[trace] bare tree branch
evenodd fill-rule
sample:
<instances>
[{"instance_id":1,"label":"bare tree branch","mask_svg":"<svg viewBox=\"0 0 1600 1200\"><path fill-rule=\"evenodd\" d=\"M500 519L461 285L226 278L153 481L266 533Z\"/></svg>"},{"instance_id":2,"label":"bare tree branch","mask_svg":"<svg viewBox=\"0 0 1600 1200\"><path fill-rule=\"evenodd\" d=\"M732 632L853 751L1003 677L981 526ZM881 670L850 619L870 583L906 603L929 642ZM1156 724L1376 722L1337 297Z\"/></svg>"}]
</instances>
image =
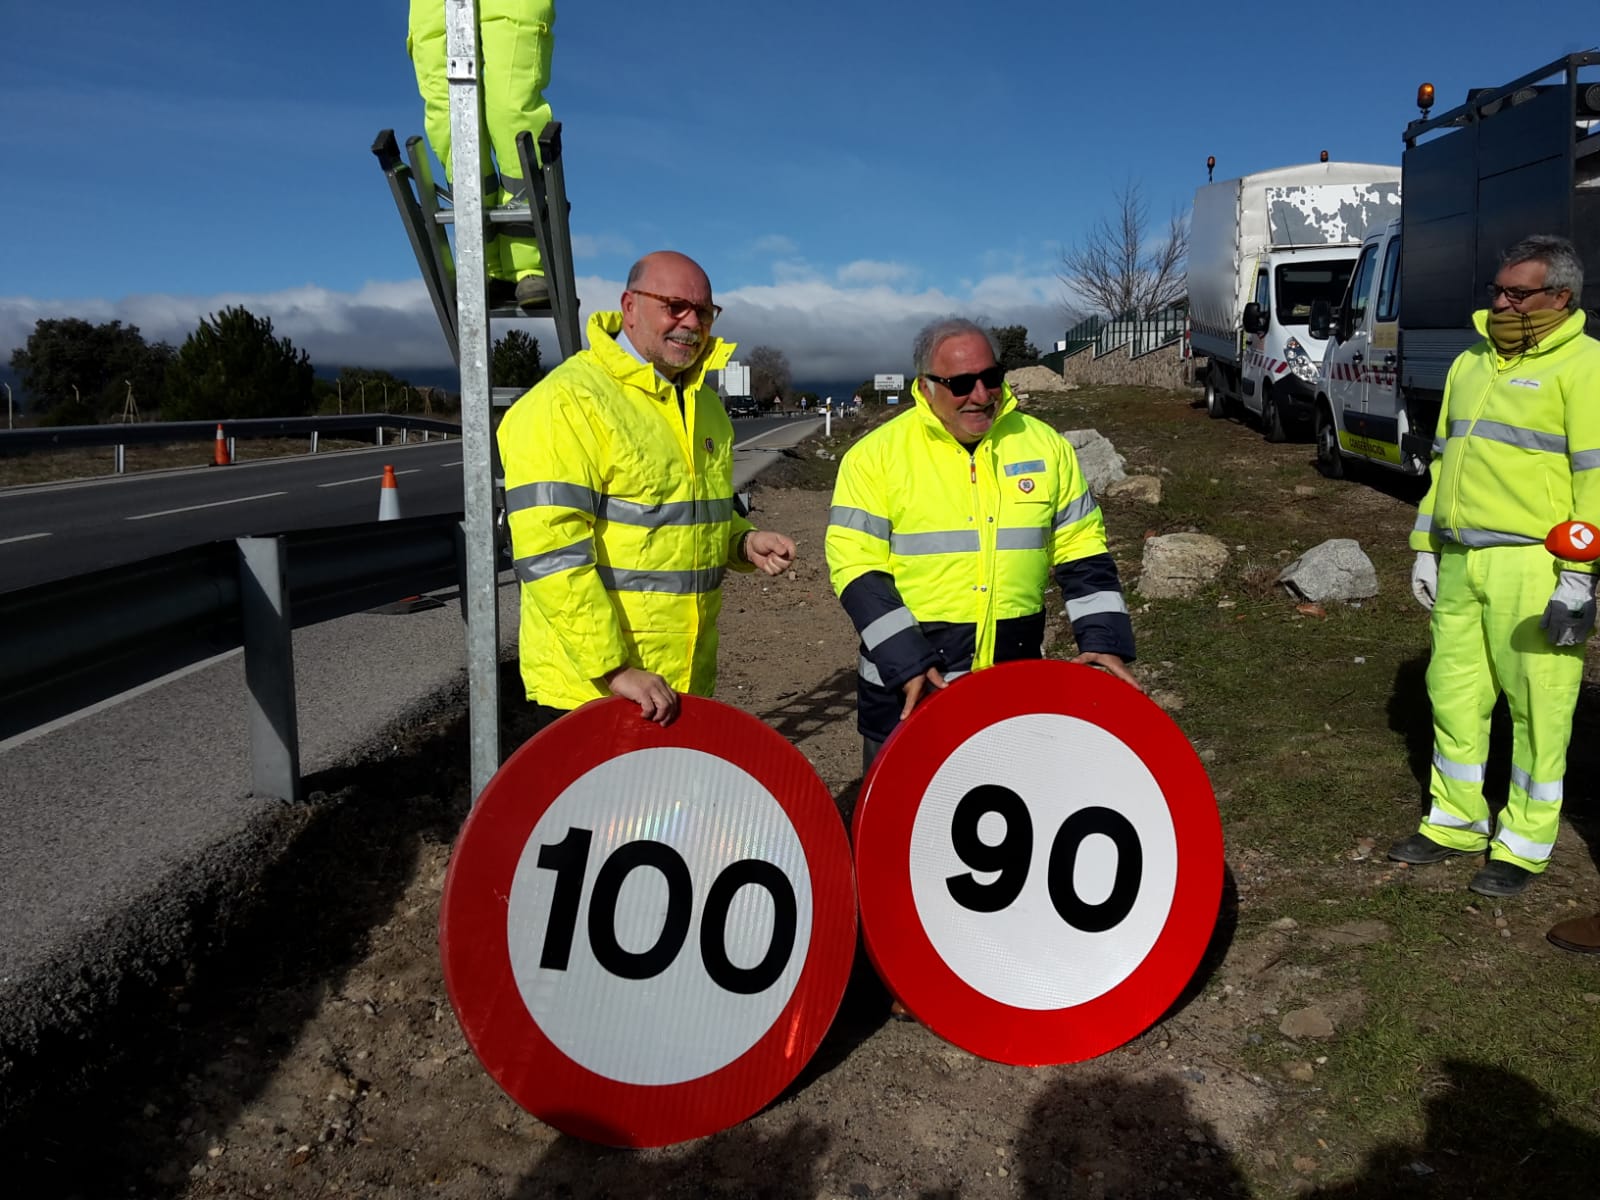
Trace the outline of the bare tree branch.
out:
<instances>
[{"instance_id":1,"label":"bare tree branch","mask_svg":"<svg viewBox=\"0 0 1600 1200\"><path fill-rule=\"evenodd\" d=\"M1172 213L1165 236L1154 242L1147 242L1148 209L1139 185L1130 181L1116 194L1114 215L1100 218L1082 242L1064 254L1058 277L1067 288L1062 307L1070 314L1086 306L1099 314L1116 317L1131 313L1148 316L1182 298L1186 291L1186 263L1189 233L1187 219L1179 210Z\"/></svg>"}]
</instances>

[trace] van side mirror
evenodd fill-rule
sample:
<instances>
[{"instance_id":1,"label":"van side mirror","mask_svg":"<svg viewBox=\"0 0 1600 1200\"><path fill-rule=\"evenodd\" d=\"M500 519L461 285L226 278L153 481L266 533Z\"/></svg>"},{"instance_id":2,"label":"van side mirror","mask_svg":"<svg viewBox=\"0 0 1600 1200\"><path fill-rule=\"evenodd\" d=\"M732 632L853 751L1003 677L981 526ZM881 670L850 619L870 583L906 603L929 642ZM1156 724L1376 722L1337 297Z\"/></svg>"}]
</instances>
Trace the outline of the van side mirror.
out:
<instances>
[{"instance_id":1,"label":"van side mirror","mask_svg":"<svg viewBox=\"0 0 1600 1200\"><path fill-rule=\"evenodd\" d=\"M1332 323L1333 308L1326 299L1318 299L1312 302L1308 324L1308 330L1311 337L1324 340L1328 337Z\"/></svg>"},{"instance_id":2,"label":"van side mirror","mask_svg":"<svg viewBox=\"0 0 1600 1200\"><path fill-rule=\"evenodd\" d=\"M1246 304L1243 319L1243 325L1245 332L1253 334L1264 334L1268 328L1268 317L1258 302L1253 301Z\"/></svg>"}]
</instances>

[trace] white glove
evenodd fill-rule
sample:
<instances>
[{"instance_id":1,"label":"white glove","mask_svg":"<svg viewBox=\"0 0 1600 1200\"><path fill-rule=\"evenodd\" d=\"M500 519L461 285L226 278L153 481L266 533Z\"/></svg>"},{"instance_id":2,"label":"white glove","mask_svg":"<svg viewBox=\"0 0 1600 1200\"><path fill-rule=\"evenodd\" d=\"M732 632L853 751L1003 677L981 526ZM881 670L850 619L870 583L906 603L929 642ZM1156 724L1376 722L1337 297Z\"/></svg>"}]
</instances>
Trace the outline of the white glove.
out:
<instances>
[{"instance_id":1,"label":"white glove","mask_svg":"<svg viewBox=\"0 0 1600 1200\"><path fill-rule=\"evenodd\" d=\"M1596 621L1595 576L1575 571L1561 570L1555 590L1540 621L1541 628L1545 629L1550 644L1554 646L1571 646L1581 644L1593 629Z\"/></svg>"},{"instance_id":2,"label":"white glove","mask_svg":"<svg viewBox=\"0 0 1600 1200\"><path fill-rule=\"evenodd\" d=\"M1431 611L1436 600L1438 575L1438 554L1424 551L1417 554L1411 574L1411 588L1414 596L1421 606Z\"/></svg>"}]
</instances>

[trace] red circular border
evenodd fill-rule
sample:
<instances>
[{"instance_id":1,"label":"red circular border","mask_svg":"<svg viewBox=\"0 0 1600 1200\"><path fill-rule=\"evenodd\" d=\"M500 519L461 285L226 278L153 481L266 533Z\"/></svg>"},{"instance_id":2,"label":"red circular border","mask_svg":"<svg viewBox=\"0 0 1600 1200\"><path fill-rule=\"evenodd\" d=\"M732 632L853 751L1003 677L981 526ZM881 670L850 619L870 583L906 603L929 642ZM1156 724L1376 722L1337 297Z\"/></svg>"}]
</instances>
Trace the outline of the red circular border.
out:
<instances>
[{"instance_id":1,"label":"red circular border","mask_svg":"<svg viewBox=\"0 0 1600 1200\"><path fill-rule=\"evenodd\" d=\"M1175 723L1148 697L1094 668L1049 659L1006 664L962 677L918 707L885 744L863 784L853 828L862 926L869 955L889 988L919 1021L949 1042L994 1061L1031 1066L1080 1061L1111 1050L1146 1029L1166 1011L1192 977L1208 943L1221 904L1223 835L1211 786L1197 755ZM929 784L948 757L971 736L998 721L1033 713L1055 713L1082 719L1114 735L1136 754L1153 775L1168 804L1177 844L1177 877L1169 915L1150 953L1123 981L1094 999L1058 1010L1019 1009L994 1000L969 985L946 964L929 939L913 900L909 856L914 819Z\"/></svg>"},{"instance_id":2,"label":"red circular border","mask_svg":"<svg viewBox=\"0 0 1600 1200\"><path fill-rule=\"evenodd\" d=\"M604 1144L633 1147L666 1145L716 1132L750 1116L784 1090L814 1053L838 1009L850 971L856 940L856 898L848 843L838 807L806 759L779 734L749 715L710 700L683 695L679 718L665 728L641 718L637 705L616 697L592 702L537 734L514 753L487 785L458 837L443 889L439 944L448 994L467 1039L485 1069L512 1098L537 1117L564 1132ZM663 747L699 749L740 767L773 793L791 822L807 856L813 899L810 946L792 997L773 1027L738 1059L705 1076L675 1084L643 1085L615 1081L575 1063L540 1030L517 991L507 945L508 902L515 869L537 822L570 784L601 763L637 750Z\"/></svg>"}]
</instances>

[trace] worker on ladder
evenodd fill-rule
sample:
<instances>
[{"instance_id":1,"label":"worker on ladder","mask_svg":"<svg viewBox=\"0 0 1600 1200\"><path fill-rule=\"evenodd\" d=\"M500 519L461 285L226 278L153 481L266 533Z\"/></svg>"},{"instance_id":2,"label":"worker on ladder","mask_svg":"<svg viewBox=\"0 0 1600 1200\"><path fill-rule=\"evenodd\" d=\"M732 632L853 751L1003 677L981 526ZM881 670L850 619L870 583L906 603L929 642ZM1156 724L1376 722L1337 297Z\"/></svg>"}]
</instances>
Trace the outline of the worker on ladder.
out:
<instances>
[{"instance_id":1,"label":"worker on ladder","mask_svg":"<svg viewBox=\"0 0 1600 1200\"><path fill-rule=\"evenodd\" d=\"M481 97L480 144L492 148L493 162L484 156L483 195L486 208L530 201L515 143L516 136L526 129L536 140L552 115L543 93L550 76L555 16L554 0L478 0ZM448 93L445 0L410 0L408 45L424 107L424 129L429 142L452 182L450 113ZM492 225L486 232L485 259L492 305L496 306L513 296L517 306L539 309L551 301L537 240L494 233Z\"/></svg>"}]
</instances>

